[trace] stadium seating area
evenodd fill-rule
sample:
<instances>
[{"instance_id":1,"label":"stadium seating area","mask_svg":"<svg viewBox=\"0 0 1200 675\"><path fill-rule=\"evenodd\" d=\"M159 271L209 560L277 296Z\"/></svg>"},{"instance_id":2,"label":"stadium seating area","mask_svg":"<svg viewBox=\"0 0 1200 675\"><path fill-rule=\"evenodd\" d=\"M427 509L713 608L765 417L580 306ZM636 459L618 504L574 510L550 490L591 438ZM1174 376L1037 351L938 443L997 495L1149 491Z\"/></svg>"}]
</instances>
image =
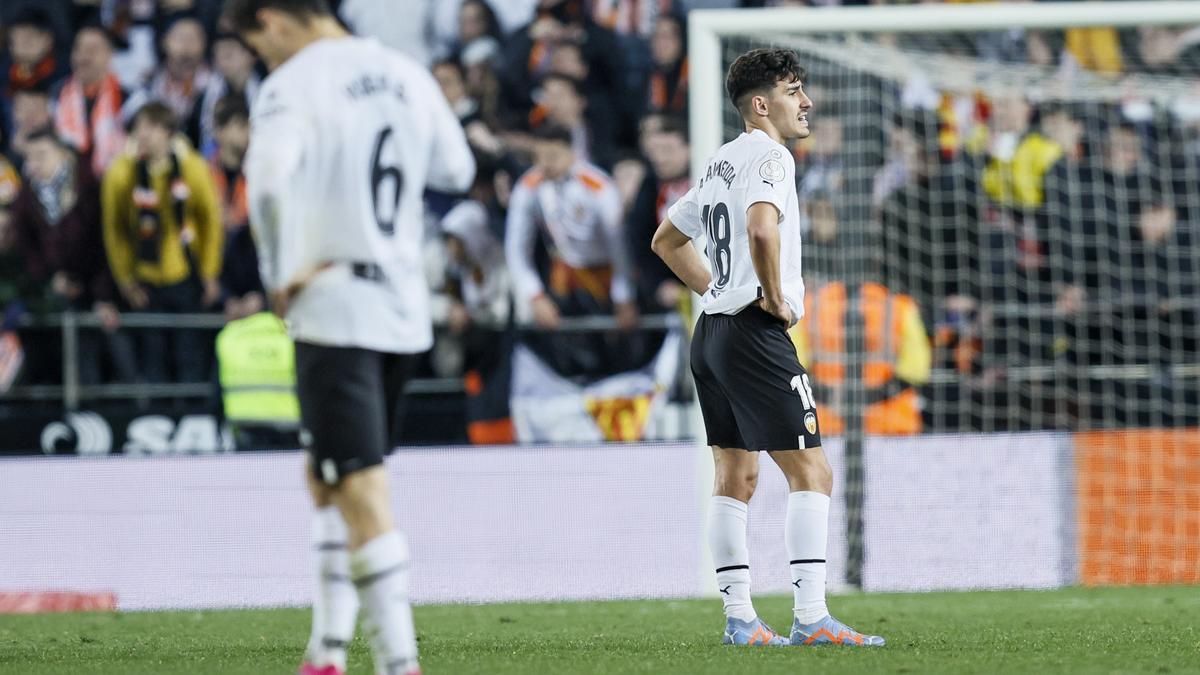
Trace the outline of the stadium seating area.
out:
<instances>
[{"instance_id":1,"label":"stadium seating area","mask_svg":"<svg viewBox=\"0 0 1200 675\"><path fill-rule=\"evenodd\" d=\"M794 147L805 222L805 267L810 292L841 279L846 265L869 269L875 280L915 300L928 336L928 366L914 380L924 399L924 430L1080 427L1195 424L1200 301L1200 97L1182 98L1171 108L1133 98L1082 98L1016 88L1003 96L943 88L938 81L884 88L887 128L868 129L853 90L816 62L809 93L815 99L814 136ZM25 355L17 386L62 382L61 331L38 322L66 310L96 313L103 326L81 334L79 378L86 383L192 383L213 381L213 330L130 329L121 322L132 313L211 313L235 320L265 308L240 174L249 108L264 72L244 46L218 26L220 0L123 0L112 2L9 0L0 13L5 48L0 58L0 331L19 336ZM512 323L551 324L531 315L511 276L514 246L504 247L510 198L530 166L534 135L553 126L567 130L573 151L621 193L623 240L636 296L636 316L602 293L576 293L564 314L611 316L627 329L650 316L688 311L689 296L648 249L651 236L667 207L689 187L687 11L693 8L884 3L822 1L636 0L342 0L338 14L357 33L371 35L427 63L459 117L478 160L479 174L468 195L428 194L427 273L438 292L439 343L424 366L424 375L466 379L466 394L476 397L505 380ZM1098 28L1040 32L1016 31L933 41L887 36L873 41L880 50L962 57L997 72L1017 66L1052 70L1098 88L1130 73L1169 79L1198 71L1200 31L1151 28L1127 31ZM561 373L586 379L646 363L662 336L623 337L594 348L629 360L540 350ZM143 155L155 122L177 127L164 171ZM531 263L553 288L564 272L549 233ZM122 232L148 221L168 234L150 254ZM882 236L871 246L843 236L846 220L868 219ZM176 203L160 205L152 195L163 180ZM480 401L486 420L504 400ZM142 116L146 104L167 114Z\"/></svg>"}]
</instances>

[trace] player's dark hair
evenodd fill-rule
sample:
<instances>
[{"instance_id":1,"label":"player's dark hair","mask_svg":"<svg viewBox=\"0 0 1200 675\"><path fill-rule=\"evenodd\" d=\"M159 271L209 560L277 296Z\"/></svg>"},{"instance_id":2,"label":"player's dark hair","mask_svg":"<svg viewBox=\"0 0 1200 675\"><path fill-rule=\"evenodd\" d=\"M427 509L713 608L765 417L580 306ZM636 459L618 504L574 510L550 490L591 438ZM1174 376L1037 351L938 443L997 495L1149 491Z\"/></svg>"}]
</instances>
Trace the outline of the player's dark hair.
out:
<instances>
[{"instance_id":1,"label":"player's dark hair","mask_svg":"<svg viewBox=\"0 0 1200 675\"><path fill-rule=\"evenodd\" d=\"M223 128L236 121L249 122L249 109L243 96L235 94L228 94L217 101L214 107L214 121L217 128Z\"/></svg>"},{"instance_id":2,"label":"player's dark hair","mask_svg":"<svg viewBox=\"0 0 1200 675\"><path fill-rule=\"evenodd\" d=\"M805 69L800 66L797 54L793 50L778 48L760 48L742 54L730 66L726 80L726 89L732 103L740 111L747 95L768 90L780 81L792 82L798 80L805 80L807 76Z\"/></svg>"},{"instance_id":3,"label":"player's dark hair","mask_svg":"<svg viewBox=\"0 0 1200 675\"><path fill-rule=\"evenodd\" d=\"M258 12L263 9L275 9L289 14L305 21L320 17L333 15L326 0L226 0L222 15L223 28L239 33L261 30L262 26L258 19Z\"/></svg>"},{"instance_id":4,"label":"player's dark hair","mask_svg":"<svg viewBox=\"0 0 1200 675\"><path fill-rule=\"evenodd\" d=\"M557 142L571 145L573 140L570 130L561 125L553 123L546 123L537 128L533 134L534 138L539 141Z\"/></svg>"},{"instance_id":5,"label":"player's dark hair","mask_svg":"<svg viewBox=\"0 0 1200 675\"><path fill-rule=\"evenodd\" d=\"M137 125L141 121L163 128L173 133L179 130L178 116L165 104L158 101L153 101L141 107L135 114L130 123L131 128Z\"/></svg>"}]
</instances>

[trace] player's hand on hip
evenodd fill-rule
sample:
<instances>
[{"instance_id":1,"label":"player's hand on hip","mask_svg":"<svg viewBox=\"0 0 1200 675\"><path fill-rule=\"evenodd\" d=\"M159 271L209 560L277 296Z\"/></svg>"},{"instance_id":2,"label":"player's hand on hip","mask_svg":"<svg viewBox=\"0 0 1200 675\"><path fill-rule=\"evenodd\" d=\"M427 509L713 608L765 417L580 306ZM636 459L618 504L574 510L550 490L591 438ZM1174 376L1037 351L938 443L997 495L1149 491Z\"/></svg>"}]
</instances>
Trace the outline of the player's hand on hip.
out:
<instances>
[{"instance_id":1,"label":"player's hand on hip","mask_svg":"<svg viewBox=\"0 0 1200 675\"><path fill-rule=\"evenodd\" d=\"M561 322L559 310L551 298L543 294L534 298L532 302L532 312L535 323L541 328L550 330L558 328Z\"/></svg>"},{"instance_id":2,"label":"player's hand on hip","mask_svg":"<svg viewBox=\"0 0 1200 675\"><path fill-rule=\"evenodd\" d=\"M631 331L637 328L640 318L638 310L635 303L631 302L618 303L615 307L615 316L617 327L622 331Z\"/></svg>"},{"instance_id":3,"label":"player's hand on hip","mask_svg":"<svg viewBox=\"0 0 1200 675\"><path fill-rule=\"evenodd\" d=\"M796 318L790 306L787 302L782 300L775 302L770 301L764 298L759 301L759 305L764 311L783 322L786 328L791 328L796 322Z\"/></svg>"}]
</instances>

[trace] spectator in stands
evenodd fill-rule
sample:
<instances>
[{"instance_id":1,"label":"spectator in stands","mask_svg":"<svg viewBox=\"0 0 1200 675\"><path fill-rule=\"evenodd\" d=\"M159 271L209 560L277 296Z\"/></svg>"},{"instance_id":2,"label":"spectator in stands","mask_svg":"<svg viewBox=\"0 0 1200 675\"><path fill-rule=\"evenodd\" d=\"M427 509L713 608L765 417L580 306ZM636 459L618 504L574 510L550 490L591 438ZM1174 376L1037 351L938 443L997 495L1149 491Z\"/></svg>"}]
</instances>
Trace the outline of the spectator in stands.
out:
<instances>
[{"instance_id":1,"label":"spectator in stands","mask_svg":"<svg viewBox=\"0 0 1200 675\"><path fill-rule=\"evenodd\" d=\"M542 80L538 97L538 105L531 114L531 122L534 128L549 123L566 129L571 133L573 150L579 158L603 167L611 167L614 159L614 139L612 131L615 121L601 113L589 114L588 100L583 94L581 82L567 76L552 73Z\"/></svg>"},{"instance_id":2,"label":"spectator in stands","mask_svg":"<svg viewBox=\"0 0 1200 675\"><path fill-rule=\"evenodd\" d=\"M619 35L635 37L644 40L653 41L658 30L659 24L663 17L671 16L675 8L672 0L595 0L592 4L592 15L597 24L614 31Z\"/></svg>"},{"instance_id":3,"label":"spectator in stands","mask_svg":"<svg viewBox=\"0 0 1200 675\"><path fill-rule=\"evenodd\" d=\"M921 433L923 425L918 388L928 382L931 374L932 352L918 306L910 296L893 292L882 284L871 281L860 285L857 296L862 317L865 351L861 378L866 391L867 408L864 412L864 431L874 435L904 435ZM844 434L845 382L849 376L845 354L850 286L841 281L831 281L806 293L804 317L790 331L800 361L812 375L816 399L822 404L822 431L832 435Z\"/></svg>"},{"instance_id":4,"label":"spectator in stands","mask_svg":"<svg viewBox=\"0 0 1200 675\"><path fill-rule=\"evenodd\" d=\"M44 130L29 137L25 170L27 181L13 207L12 214L27 272L33 282L46 287L57 308L96 313L107 336L106 340L120 379L131 382L134 378L132 351L127 336L118 333L119 321L115 290L104 253L100 222L100 202L99 187L89 168L51 130ZM86 330L80 338L79 372L82 383L93 384L101 381L100 339Z\"/></svg>"},{"instance_id":5,"label":"spectator in stands","mask_svg":"<svg viewBox=\"0 0 1200 675\"><path fill-rule=\"evenodd\" d=\"M54 25L50 16L44 9L30 6L18 13L8 25L8 46L12 64L6 75L6 92L10 97L16 92L29 89L52 91L67 74L67 66L56 59Z\"/></svg>"},{"instance_id":6,"label":"spectator in stands","mask_svg":"<svg viewBox=\"0 0 1200 675\"><path fill-rule=\"evenodd\" d=\"M250 137L249 108L241 95L232 94L221 99L214 107L214 132L217 145L216 155L211 162L213 180L225 230L225 242L221 280L224 311L228 320L235 320L260 312L265 308L265 290L259 274L259 263L253 238L249 225L246 180L242 169Z\"/></svg>"},{"instance_id":7,"label":"spectator in stands","mask_svg":"<svg viewBox=\"0 0 1200 675\"><path fill-rule=\"evenodd\" d=\"M508 407L511 380L510 357L512 348L510 279L505 265L503 245L491 229L487 209L478 201L466 200L453 207L441 221L448 261L447 289L450 299L447 321L450 335L462 345L464 364L464 381L467 398L468 437L473 444L511 443L515 438ZM477 178L477 182L490 180L485 174Z\"/></svg>"},{"instance_id":8,"label":"spectator in stands","mask_svg":"<svg viewBox=\"0 0 1200 675\"><path fill-rule=\"evenodd\" d=\"M806 246L811 242L816 244L812 252L805 250L805 274L828 279L841 272L834 268L841 258L828 245L833 244L841 230L838 224L849 215L843 212L850 201L844 193L846 181L845 160L842 153L843 133L842 121L836 115L823 115L820 130L804 141L806 152L797 169L799 183L797 192L801 206L801 232L809 236Z\"/></svg>"},{"instance_id":9,"label":"spectator in stands","mask_svg":"<svg viewBox=\"0 0 1200 675\"><path fill-rule=\"evenodd\" d=\"M49 93L42 84L33 87L19 90L12 94L12 115L13 125L9 143L10 157L19 170L23 163L28 138L33 134L53 126Z\"/></svg>"},{"instance_id":10,"label":"spectator in stands","mask_svg":"<svg viewBox=\"0 0 1200 675\"><path fill-rule=\"evenodd\" d=\"M131 117L148 102L155 101L163 103L173 112L177 119L186 120L192 112L201 93L205 91L214 75L205 62L206 36L203 26L196 18L186 14L172 19L162 35L161 41L164 61L151 78L147 86L130 97L123 111L126 117Z\"/></svg>"},{"instance_id":11,"label":"spectator in stands","mask_svg":"<svg viewBox=\"0 0 1200 675\"><path fill-rule=\"evenodd\" d=\"M555 50L564 44L573 43L582 51L583 61L588 64L588 77L583 87L592 101L606 101L612 104L615 123L611 129L596 130L597 136L603 138L614 132L616 140L632 145L635 116L641 105L636 96L631 96L625 83L625 58L612 31L597 25L586 12L584 0L539 0L535 18L530 24L511 37L506 48L506 80L504 88L508 106L515 111L525 112L533 108L533 84L540 84L543 77L552 72Z\"/></svg>"},{"instance_id":12,"label":"spectator in stands","mask_svg":"<svg viewBox=\"0 0 1200 675\"><path fill-rule=\"evenodd\" d=\"M638 314L623 228L620 196L611 179L600 169L576 157L568 129L546 123L535 135L535 167L522 176L512 193L508 211L505 239L506 258L513 280L517 302L527 306L536 324L545 330L559 327L562 315L615 314L619 326L626 331L637 326ZM609 364L598 351L573 350L552 359L561 371L598 372ZM538 271L534 251L541 232L548 236L550 253L550 270L546 281Z\"/></svg>"},{"instance_id":13,"label":"spectator in stands","mask_svg":"<svg viewBox=\"0 0 1200 675\"><path fill-rule=\"evenodd\" d=\"M1063 148L1030 127L1033 108L1021 94L1013 93L997 98L1004 103L993 107L993 118L985 152L985 164L982 174L982 188L999 206L1022 208L1040 206L1043 202L1043 179L1046 172L1062 154Z\"/></svg>"},{"instance_id":14,"label":"spectator in stands","mask_svg":"<svg viewBox=\"0 0 1200 675\"><path fill-rule=\"evenodd\" d=\"M651 170L641 183L626 221L631 256L637 275L640 305L649 311L657 312L677 310L687 294L678 279L650 249L650 243L658 226L665 218L668 209L690 189L690 149L686 127L681 118L665 117L659 126L647 135L645 142L646 155Z\"/></svg>"},{"instance_id":15,"label":"spectator in stands","mask_svg":"<svg viewBox=\"0 0 1200 675\"><path fill-rule=\"evenodd\" d=\"M477 40L490 38L498 45L503 43L504 35L494 10L486 0L465 0L459 7L457 17L458 33L455 41L448 52L459 56L465 46Z\"/></svg>"},{"instance_id":16,"label":"spectator in stands","mask_svg":"<svg viewBox=\"0 0 1200 675\"><path fill-rule=\"evenodd\" d=\"M445 59L435 63L432 67L431 71L451 108L455 113L464 128L472 122L480 119L479 103L468 93L466 85L466 73L461 63L453 59Z\"/></svg>"},{"instance_id":17,"label":"spectator in stands","mask_svg":"<svg viewBox=\"0 0 1200 675\"><path fill-rule=\"evenodd\" d=\"M664 14L655 21L652 35L650 39L651 69L648 83L647 104L647 112L664 112L681 115L686 113L688 98L688 62L686 56L685 32L681 21L676 15Z\"/></svg>"},{"instance_id":18,"label":"spectator in stands","mask_svg":"<svg viewBox=\"0 0 1200 675\"><path fill-rule=\"evenodd\" d=\"M110 266L121 293L132 308L139 311L189 313L209 308L219 299L224 229L208 164L178 134L178 118L164 103L149 103L135 114L132 129L134 152L120 156L105 175L102 192L104 238ZM195 331L175 331L173 367L176 379L183 381L206 380L208 362L204 346ZM147 331L142 334L143 376L154 382L168 381L167 334L160 331Z\"/></svg>"},{"instance_id":19,"label":"spectator in stands","mask_svg":"<svg viewBox=\"0 0 1200 675\"><path fill-rule=\"evenodd\" d=\"M111 36L98 24L84 27L77 33L71 55L73 72L60 92L55 110L55 127L59 136L81 154L85 162L96 177L100 177L119 153L123 150L126 138L121 112L126 96L116 76L111 70L112 52Z\"/></svg>"},{"instance_id":20,"label":"spectator in stands","mask_svg":"<svg viewBox=\"0 0 1200 675\"><path fill-rule=\"evenodd\" d=\"M212 53L215 75L209 79L190 116L187 129L188 135L199 151L206 157L212 157L216 151L217 140L215 136L215 110L218 102L228 95L240 97L249 108L257 93L261 80L255 69L256 56L233 34L219 34L214 41Z\"/></svg>"}]
</instances>

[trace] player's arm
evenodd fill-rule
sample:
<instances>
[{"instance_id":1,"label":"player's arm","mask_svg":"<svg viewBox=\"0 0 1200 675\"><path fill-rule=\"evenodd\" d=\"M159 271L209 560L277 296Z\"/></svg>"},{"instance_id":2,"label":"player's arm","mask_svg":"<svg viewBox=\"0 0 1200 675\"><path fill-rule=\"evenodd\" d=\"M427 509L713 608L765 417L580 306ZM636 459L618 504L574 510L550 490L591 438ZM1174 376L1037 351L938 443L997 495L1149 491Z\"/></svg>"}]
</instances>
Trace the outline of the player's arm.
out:
<instances>
[{"instance_id":1,"label":"player's arm","mask_svg":"<svg viewBox=\"0 0 1200 675\"><path fill-rule=\"evenodd\" d=\"M536 323L544 328L556 328L559 323L559 315L553 302L545 293L543 284L534 263L534 249L538 227L533 216L533 193L519 182L511 194L505 229L505 256L514 287L514 294L523 305L529 307Z\"/></svg>"},{"instance_id":2,"label":"player's arm","mask_svg":"<svg viewBox=\"0 0 1200 675\"><path fill-rule=\"evenodd\" d=\"M293 279L284 278L289 272L283 258L281 228L289 210L301 197L292 193L296 184L295 177L302 163L307 127L299 107L286 99L277 88L259 94L251 120L252 132L246 163L247 192L251 231L254 236L260 264L260 276L265 288L272 296L275 311L282 316L286 314L288 301L300 288Z\"/></svg>"},{"instance_id":3,"label":"player's arm","mask_svg":"<svg viewBox=\"0 0 1200 675\"><path fill-rule=\"evenodd\" d=\"M465 134L456 114L451 110L435 80L430 74L426 79L426 96L433 118L433 140L430 166L427 176L427 186L435 190L462 193L470 189L475 176L476 164Z\"/></svg>"},{"instance_id":4,"label":"player's arm","mask_svg":"<svg viewBox=\"0 0 1200 675\"><path fill-rule=\"evenodd\" d=\"M703 234L704 229L699 206L697 189L693 186L688 192L669 208L666 218L661 222L652 239L651 248L683 283L696 294L703 295L712 283L711 274L705 262L696 250L692 242Z\"/></svg>"},{"instance_id":5,"label":"player's arm","mask_svg":"<svg viewBox=\"0 0 1200 675\"><path fill-rule=\"evenodd\" d=\"M711 274L707 266L692 243L692 238L677 228L669 215L659 225L653 237L651 247L654 253L659 256L677 277L690 289L697 294L702 295L707 291L711 283Z\"/></svg>"},{"instance_id":6,"label":"player's arm","mask_svg":"<svg viewBox=\"0 0 1200 675\"><path fill-rule=\"evenodd\" d=\"M747 210L747 232L751 258L763 295L761 305L763 309L786 323L789 327L795 322L794 314L783 296L780 265L780 213L777 207L769 202L754 202Z\"/></svg>"}]
</instances>

